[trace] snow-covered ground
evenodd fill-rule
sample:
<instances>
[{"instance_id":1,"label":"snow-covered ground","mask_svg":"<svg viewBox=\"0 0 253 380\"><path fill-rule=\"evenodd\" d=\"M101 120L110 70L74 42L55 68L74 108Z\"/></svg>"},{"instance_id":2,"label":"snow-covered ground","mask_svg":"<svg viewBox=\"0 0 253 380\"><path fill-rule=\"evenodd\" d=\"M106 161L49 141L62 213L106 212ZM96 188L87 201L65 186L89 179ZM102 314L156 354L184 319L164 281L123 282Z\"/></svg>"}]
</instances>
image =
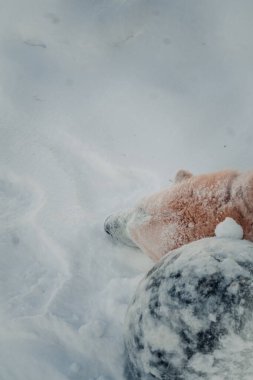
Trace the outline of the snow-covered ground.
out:
<instances>
[{"instance_id":1,"label":"snow-covered ground","mask_svg":"<svg viewBox=\"0 0 253 380\"><path fill-rule=\"evenodd\" d=\"M252 2L231 0L179 0L175 1L155 0L0 0L0 95L1 103L0 126L0 247L0 380L123 380L123 349L122 326L127 305L141 277L152 265L151 261L137 250L112 244L103 231L103 220L112 213L132 205L142 196L169 185L178 169L183 168L199 173L229 168L244 170L252 169L253 144L253 43Z\"/></svg>"}]
</instances>

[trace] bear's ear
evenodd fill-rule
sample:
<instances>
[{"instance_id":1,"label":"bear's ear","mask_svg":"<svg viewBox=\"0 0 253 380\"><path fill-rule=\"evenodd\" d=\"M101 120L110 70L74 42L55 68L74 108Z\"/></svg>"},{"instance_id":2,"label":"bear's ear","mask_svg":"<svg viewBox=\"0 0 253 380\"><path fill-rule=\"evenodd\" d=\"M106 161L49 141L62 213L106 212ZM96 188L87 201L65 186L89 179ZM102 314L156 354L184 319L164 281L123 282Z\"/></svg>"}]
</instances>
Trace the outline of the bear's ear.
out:
<instances>
[{"instance_id":1,"label":"bear's ear","mask_svg":"<svg viewBox=\"0 0 253 380\"><path fill-rule=\"evenodd\" d=\"M176 175L175 178L175 183L179 183L187 179L188 179L194 175L190 172L185 170L179 170Z\"/></svg>"}]
</instances>

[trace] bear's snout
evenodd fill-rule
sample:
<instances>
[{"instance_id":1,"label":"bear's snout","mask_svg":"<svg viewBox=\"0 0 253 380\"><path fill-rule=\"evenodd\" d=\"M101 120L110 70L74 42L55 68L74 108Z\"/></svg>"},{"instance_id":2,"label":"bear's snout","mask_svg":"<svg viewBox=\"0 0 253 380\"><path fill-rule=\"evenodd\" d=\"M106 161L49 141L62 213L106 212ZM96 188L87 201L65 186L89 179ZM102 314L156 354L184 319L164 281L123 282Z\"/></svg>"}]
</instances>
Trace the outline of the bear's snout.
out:
<instances>
[{"instance_id":1,"label":"bear's snout","mask_svg":"<svg viewBox=\"0 0 253 380\"><path fill-rule=\"evenodd\" d=\"M106 218L104 224L104 229L107 234L112 235L111 230L111 225L110 220L111 216L110 216Z\"/></svg>"},{"instance_id":2,"label":"bear's snout","mask_svg":"<svg viewBox=\"0 0 253 380\"><path fill-rule=\"evenodd\" d=\"M107 234L111 236L114 241L117 241L129 246L134 247L136 247L136 245L132 240L129 235L127 230L127 226L131 213L127 212L123 212L117 214L111 215L105 219L104 225L104 229Z\"/></svg>"},{"instance_id":3,"label":"bear's snout","mask_svg":"<svg viewBox=\"0 0 253 380\"><path fill-rule=\"evenodd\" d=\"M127 222L126 218L122 217L120 216L122 215L110 215L110 216L106 218L104 224L104 228L105 232L111 236L116 238L120 240L119 238L120 236L120 232L122 233L125 231Z\"/></svg>"}]
</instances>

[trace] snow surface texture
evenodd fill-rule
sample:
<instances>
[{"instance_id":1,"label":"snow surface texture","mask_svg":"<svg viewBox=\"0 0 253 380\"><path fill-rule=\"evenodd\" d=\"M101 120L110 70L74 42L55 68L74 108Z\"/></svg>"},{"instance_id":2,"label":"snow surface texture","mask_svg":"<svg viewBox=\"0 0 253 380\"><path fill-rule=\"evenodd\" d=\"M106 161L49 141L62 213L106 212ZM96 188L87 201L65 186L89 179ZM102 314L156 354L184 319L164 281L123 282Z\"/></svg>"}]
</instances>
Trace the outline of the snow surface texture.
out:
<instances>
[{"instance_id":1,"label":"snow surface texture","mask_svg":"<svg viewBox=\"0 0 253 380\"><path fill-rule=\"evenodd\" d=\"M0 378L6 380L123 380L123 322L127 305L140 279L153 264L136 249L112 245L103 232L103 220L113 212L134 206L139 199L167 185L181 167L197 174L229 168L241 170L252 169L252 91L253 87L252 24L253 3L249 1L187 0L172 1L78 0L0 0L0 94L1 104L0 127L0 246L0 355L1 359Z\"/></svg>"},{"instance_id":2,"label":"snow surface texture","mask_svg":"<svg viewBox=\"0 0 253 380\"><path fill-rule=\"evenodd\" d=\"M223 238L242 239L243 237L243 230L241 226L233 219L229 217L226 217L224 221L218 224L215 230L215 233L216 237Z\"/></svg>"},{"instance_id":3,"label":"snow surface texture","mask_svg":"<svg viewBox=\"0 0 253 380\"><path fill-rule=\"evenodd\" d=\"M141 282L129 307L126 319L125 339L128 356L128 370L131 374L130 379L155 380L177 380L204 379L209 380L219 379L248 380L253 378L252 354L253 342L253 243L246 241L227 239L207 238L191 243L173 251L157 264L153 268Z\"/></svg>"}]
</instances>

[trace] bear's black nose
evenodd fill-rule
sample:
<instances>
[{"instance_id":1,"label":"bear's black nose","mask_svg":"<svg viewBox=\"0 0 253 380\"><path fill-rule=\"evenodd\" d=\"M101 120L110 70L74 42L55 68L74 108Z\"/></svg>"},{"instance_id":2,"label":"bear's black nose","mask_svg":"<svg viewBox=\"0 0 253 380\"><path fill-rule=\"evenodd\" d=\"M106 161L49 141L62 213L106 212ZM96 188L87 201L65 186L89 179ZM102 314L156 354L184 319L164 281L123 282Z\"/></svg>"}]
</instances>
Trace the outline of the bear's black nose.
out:
<instances>
[{"instance_id":1,"label":"bear's black nose","mask_svg":"<svg viewBox=\"0 0 253 380\"><path fill-rule=\"evenodd\" d=\"M111 223L109 221L110 217L111 216L107 217L104 223L104 229L107 234L112 235L111 230Z\"/></svg>"}]
</instances>

